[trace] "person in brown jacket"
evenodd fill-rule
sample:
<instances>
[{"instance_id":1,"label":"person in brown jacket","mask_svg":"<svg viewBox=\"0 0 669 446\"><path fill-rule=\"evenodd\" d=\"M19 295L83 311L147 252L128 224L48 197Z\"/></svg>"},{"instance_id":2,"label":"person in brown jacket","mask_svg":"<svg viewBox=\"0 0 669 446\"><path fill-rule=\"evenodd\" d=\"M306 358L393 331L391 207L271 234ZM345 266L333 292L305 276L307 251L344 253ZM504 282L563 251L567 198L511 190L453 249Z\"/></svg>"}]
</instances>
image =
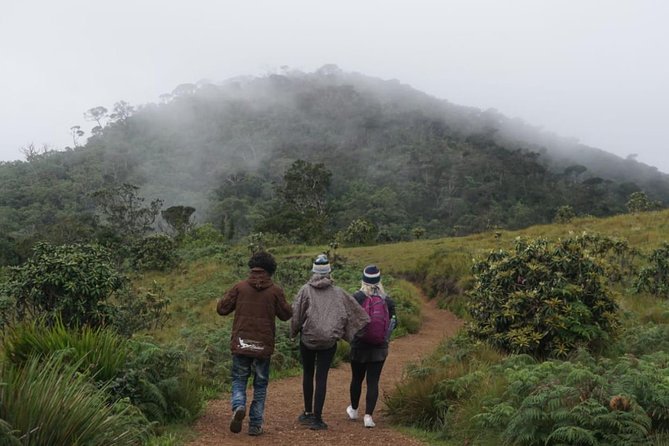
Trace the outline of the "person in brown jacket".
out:
<instances>
[{"instance_id":1,"label":"person in brown jacket","mask_svg":"<svg viewBox=\"0 0 669 446\"><path fill-rule=\"evenodd\" d=\"M253 254L248 263L250 270L249 278L234 285L217 304L217 314L225 315L235 312L231 336L232 368L232 418L230 424L230 430L235 433L240 433L246 412L246 390L249 377L253 375L253 400L250 406L249 417L249 435L257 436L262 434L264 408L269 378L270 359L275 347L275 316L284 321L292 317L292 309L285 297L283 290L272 282L271 277L278 265L271 254L264 252Z\"/></svg>"}]
</instances>

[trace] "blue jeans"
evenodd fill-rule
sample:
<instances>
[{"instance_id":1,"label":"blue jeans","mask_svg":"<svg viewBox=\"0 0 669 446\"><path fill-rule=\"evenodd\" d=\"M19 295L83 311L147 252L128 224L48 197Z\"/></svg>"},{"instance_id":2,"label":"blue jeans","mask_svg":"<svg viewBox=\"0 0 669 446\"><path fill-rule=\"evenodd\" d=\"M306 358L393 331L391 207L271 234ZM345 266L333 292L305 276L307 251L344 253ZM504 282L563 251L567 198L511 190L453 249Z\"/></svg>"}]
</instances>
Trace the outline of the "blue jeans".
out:
<instances>
[{"instance_id":1,"label":"blue jeans","mask_svg":"<svg viewBox=\"0 0 669 446\"><path fill-rule=\"evenodd\" d=\"M246 407L246 390L249 377L253 375L253 400L250 407L249 416L251 426L262 426L265 401L269 379L270 358L257 358L241 355L232 355L232 393L231 402L233 411L240 407Z\"/></svg>"}]
</instances>

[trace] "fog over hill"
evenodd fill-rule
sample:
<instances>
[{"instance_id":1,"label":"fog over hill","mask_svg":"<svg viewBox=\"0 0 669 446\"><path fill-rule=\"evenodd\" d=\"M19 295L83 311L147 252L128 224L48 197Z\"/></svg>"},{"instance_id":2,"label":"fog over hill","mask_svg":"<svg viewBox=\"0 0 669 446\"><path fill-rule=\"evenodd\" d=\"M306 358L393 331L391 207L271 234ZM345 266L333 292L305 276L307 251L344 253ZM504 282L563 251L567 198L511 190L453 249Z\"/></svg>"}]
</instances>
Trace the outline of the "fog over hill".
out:
<instances>
[{"instance_id":1,"label":"fog over hill","mask_svg":"<svg viewBox=\"0 0 669 446\"><path fill-rule=\"evenodd\" d=\"M95 107L87 112L99 123L92 137L62 151L27 151L28 161L0 162L0 202L1 228L9 245L27 248L40 239L58 242L84 241L103 233L95 191L115 193L122 184L133 184L146 202L161 199L164 207L183 206L195 207L194 220L212 225L234 240L254 232L273 233L293 241L323 242L351 231L364 234L365 240L381 242L410 239L416 230L429 236L465 234L495 228L516 228L553 221L560 206L570 206L577 215L605 216L627 211L630 194L641 190L654 202L669 204L669 176L631 158L626 159L552 134L497 112L456 105L430 96L396 80L383 80L358 73L345 72L334 65L326 65L312 73L287 69L278 74L178 85L158 103L132 105L119 100L113 107Z\"/></svg>"}]
</instances>

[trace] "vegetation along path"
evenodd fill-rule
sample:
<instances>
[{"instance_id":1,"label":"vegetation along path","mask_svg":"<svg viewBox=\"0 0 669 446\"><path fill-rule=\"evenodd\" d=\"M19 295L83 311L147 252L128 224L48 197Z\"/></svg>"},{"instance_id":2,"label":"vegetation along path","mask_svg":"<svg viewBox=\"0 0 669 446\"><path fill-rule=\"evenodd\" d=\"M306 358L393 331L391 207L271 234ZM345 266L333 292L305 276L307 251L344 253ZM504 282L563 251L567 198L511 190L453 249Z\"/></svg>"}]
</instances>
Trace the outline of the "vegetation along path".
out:
<instances>
[{"instance_id":1,"label":"vegetation along path","mask_svg":"<svg viewBox=\"0 0 669 446\"><path fill-rule=\"evenodd\" d=\"M246 423L241 434L233 434L229 431L230 409L228 396L210 402L203 417L195 425L199 436L189 446L230 445L289 445L293 446L322 444L333 445L423 445L421 441L407 436L393 429L383 417L383 404L381 396L374 417L376 428L364 429L361 419L355 422L348 419L345 409L349 404L350 366L343 364L330 371L327 395L323 417L330 428L326 431L312 431L298 424L296 420L303 409L301 386L301 376L270 381L265 412L265 434L259 437L251 437L246 434ZM389 356L382 372L380 394L390 392L401 377L406 365L432 353L443 338L454 334L463 323L451 313L437 308L435 301L428 301L423 297L422 302L423 325L419 333L402 337L391 343ZM364 408L364 387L360 405Z\"/></svg>"}]
</instances>

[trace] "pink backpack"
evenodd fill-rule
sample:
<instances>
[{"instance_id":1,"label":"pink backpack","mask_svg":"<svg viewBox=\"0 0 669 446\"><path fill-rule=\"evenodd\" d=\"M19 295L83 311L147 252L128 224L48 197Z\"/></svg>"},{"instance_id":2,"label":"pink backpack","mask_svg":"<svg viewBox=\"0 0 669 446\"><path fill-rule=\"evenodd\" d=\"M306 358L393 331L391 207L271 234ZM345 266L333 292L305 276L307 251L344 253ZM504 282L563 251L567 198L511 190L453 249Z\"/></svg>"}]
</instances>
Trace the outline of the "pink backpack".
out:
<instances>
[{"instance_id":1,"label":"pink backpack","mask_svg":"<svg viewBox=\"0 0 669 446\"><path fill-rule=\"evenodd\" d=\"M385 299L377 295L372 295L365 298L362 304L362 306L370 317L370 321L366 326L360 339L365 343L376 346L380 346L385 343L389 329L390 323L390 319L388 307Z\"/></svg>"}]
</instances>

